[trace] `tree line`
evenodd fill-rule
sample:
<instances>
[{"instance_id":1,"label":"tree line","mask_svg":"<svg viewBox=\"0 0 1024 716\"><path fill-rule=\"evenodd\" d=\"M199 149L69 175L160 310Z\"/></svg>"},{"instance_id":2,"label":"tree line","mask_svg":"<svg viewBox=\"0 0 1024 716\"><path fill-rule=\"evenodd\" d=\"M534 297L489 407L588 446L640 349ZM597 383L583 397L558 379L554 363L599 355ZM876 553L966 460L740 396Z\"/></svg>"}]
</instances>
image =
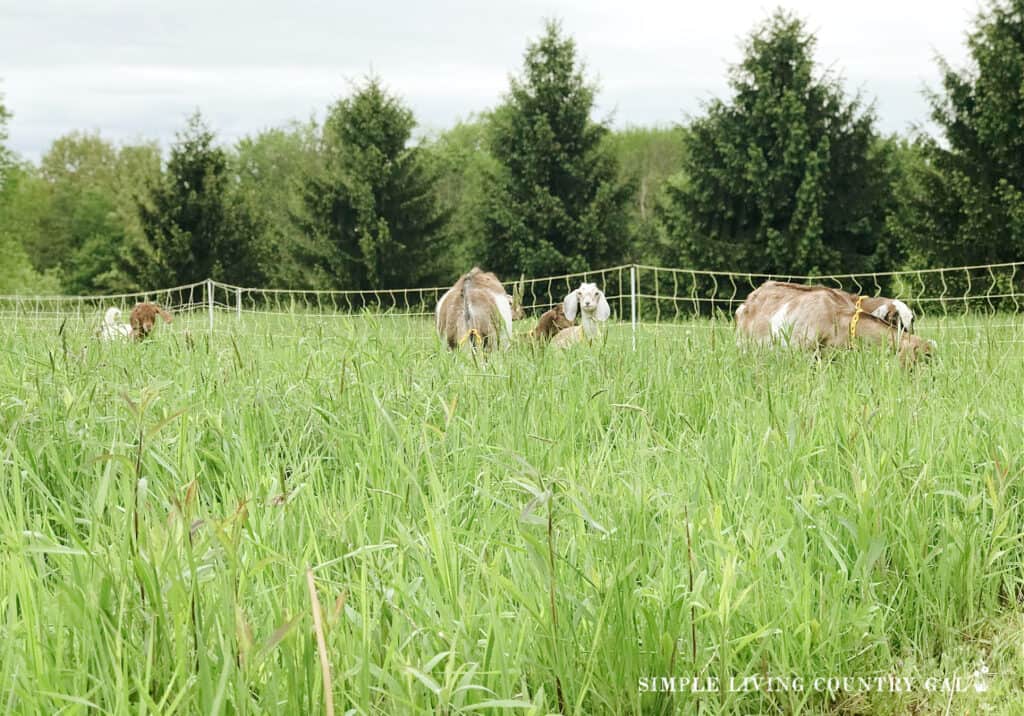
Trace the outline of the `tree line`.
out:
<instances>
[{"instance_id":1,"label":"tree line","mask_svg":"<svg viewBox=\"0 0 1024 716\"><path fill-rule=\"evenodd\" d=\"M323 122L297 121L223 146L199 112L188 118L165 158L156 142L115 145L97 134L76 132L56 139L37 164L22 160L6 147L10 111L0 98L0 292L106 293L156 288L212 278L242 286L366 289L443 285L476 263L510 278L582 271L630 262L759 273L867 272L1012 261L1024 258L1024 0L991 0L974 19L968 34L969 66L958 70L940 61L942 85L927 94L937 136L921 131L882 136L872 105L814 62L815 38L800 19L780 8L749 32L740 62L729 69L729 95L707 103L700 115L678 126L616 130L593 118L597 87L584 74L575 41L553 20L526 49L522 66L499 106L441 133L415 141L416 120L412 110L373 75L329 107Z\"/></svg>"}]
</instances>

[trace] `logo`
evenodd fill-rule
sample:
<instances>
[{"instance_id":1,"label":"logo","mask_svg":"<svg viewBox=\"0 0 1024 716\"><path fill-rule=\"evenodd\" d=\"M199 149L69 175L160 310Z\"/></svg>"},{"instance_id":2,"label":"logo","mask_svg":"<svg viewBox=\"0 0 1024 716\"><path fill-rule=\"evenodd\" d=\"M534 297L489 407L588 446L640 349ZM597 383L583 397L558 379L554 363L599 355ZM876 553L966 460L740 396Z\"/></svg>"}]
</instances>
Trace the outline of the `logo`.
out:
<instances>
[{"instance_id":1,"label":"logo","mask_svg":"<svg viewBox=\"0 0 1024 716\"><path fill-rule=\"evenodd\" d=\"M983 693L989 689L988 679L989 671L988 667L982 662L980 662L979 667L972 672L973 685L976 692Z\"/></svg>"}]
</instances>

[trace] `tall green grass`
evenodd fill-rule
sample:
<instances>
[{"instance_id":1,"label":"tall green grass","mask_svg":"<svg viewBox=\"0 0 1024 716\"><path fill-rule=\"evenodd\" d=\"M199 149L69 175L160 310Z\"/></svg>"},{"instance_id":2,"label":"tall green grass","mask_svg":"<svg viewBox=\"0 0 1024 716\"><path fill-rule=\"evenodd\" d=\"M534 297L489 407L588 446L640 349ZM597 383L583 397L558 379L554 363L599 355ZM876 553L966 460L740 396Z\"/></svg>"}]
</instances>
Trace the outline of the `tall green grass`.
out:
<instances>
[{"instance_id":1,"label":"tall green grass","mask_svg":"<svg viewBox=\"0 0 1024 716\"><path fill-rule=\"evenodd\" d=\"M145 344L100 344L83 328L54 333L13 326L0 339L0 710L16 713L323 713L325 664L336 713L738 713L1018 713L1022 684L1024 359L1001 318L951 320L943 326L937 358L910 372L876 351L842 353L818 362L802 354L739 351L727 321L641 328L634 354L627 329L612 329L605 343L564 352L520 349L482 361L440 350L428 320L353 318L298 332L273 317L222 318L210 336L199 319L164 326ZM969 677L982 661L990 671L986 693L823 691L810 688L811 678L835 676ZM643 693L640 680L664 676L721 678L716 693ZM758 675L806 679L805 690L729 692L727 679ZM323 618L326 665L319 654L306 569L311 569Z\"/></svg>"}]
</instances>

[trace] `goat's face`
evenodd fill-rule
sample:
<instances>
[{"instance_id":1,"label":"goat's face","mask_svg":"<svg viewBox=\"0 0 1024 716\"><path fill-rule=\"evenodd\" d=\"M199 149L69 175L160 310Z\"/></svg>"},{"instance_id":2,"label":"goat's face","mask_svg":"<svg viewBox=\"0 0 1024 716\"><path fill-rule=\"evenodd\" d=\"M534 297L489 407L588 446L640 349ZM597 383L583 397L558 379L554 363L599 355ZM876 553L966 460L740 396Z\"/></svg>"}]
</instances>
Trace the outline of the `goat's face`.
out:
<instances>
[{"instance_id":1,"label":"goat's face","mask_svg":"<svg viewBox=\"0 0 1024 716\"><path fill-rule=\"evenodd\" d=\"M568 320L573 321L578 310L589 319L600 321L608 320L610 313L610 307L603 293L595 283L582 283L579 287L567 296L563 303L565 316Z\"/></svg>"},{"instance_id":2,"label":"goat's face","mask_svg":"<svg viewBox=\"0 0 1024 716\"><path fill-rule=\"evenodd\" d=\"M913 336L907 336L906 340L902 344L899 351L899 361L903 366L908 367L913 365L920 361L927 361L932 357L937 346L936 342L932 340L926 340Z\"/></svg>"},{"instance_id":3,"label":"goat's face","mask_svg":"<svg viewBox=\"0 0 1024 716\"><path fill-rule=\"evenodd\" d=\"M914 324L915 316L909 307L901 301L897 300L891 300L883 304L877 309L872 314L893 326L910 334L914 334Z\"/></svg>"},{"instance_id":4,"label":"goat's face","mask_svg":"<svg viewBox=\"0 0 1024 716\"><path fill-rule=\"evenodd\" d=\"M109 307L105 313L104 322L107 325L113 325L120 320L122 314L120 309L116 307Z\"/></svg>"}]
</instances>

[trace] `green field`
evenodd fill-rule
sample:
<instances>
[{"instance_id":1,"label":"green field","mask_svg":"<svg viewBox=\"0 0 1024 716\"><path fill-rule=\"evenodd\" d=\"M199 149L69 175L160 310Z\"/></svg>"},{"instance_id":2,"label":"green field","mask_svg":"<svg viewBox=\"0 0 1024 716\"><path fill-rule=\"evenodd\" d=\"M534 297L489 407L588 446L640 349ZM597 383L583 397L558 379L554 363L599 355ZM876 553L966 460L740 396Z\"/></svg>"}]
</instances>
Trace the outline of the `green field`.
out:
<instances>
[{"instance_id":1,"label":"green field","mask_svg":"<svg viewBox=\"0 0 1024 716\"><path fill-rule=\"evenodd\" d=\"M610 329L606 343L562 353L520 348L483 362L441 351L428 319L347 317L314 322L286 316L219 316L211 334L199 315L162 326L147 344L99 344L84 324L69 324L61 335L40 323L8 324L0 337L0 710L12 713L325 713L325 666L336 714L551 713L1019 713L1024 693L1024 343L1024 322L1011 316L921 321L920 334L940 341L934 361L909 372L877 351L847 352L818 363L803 354L740 352L728 321L640 327L634 354L627 326ZM912 678L910 691L815 688L815 678ZM651 693L662 677L719 679L717 691ZM777 676L772 688L737 690L743 678ZM307 571L311 568L322 624L316 628ZM971 677L984 664L983 685Z\"/></svg>"}]
</instances>

